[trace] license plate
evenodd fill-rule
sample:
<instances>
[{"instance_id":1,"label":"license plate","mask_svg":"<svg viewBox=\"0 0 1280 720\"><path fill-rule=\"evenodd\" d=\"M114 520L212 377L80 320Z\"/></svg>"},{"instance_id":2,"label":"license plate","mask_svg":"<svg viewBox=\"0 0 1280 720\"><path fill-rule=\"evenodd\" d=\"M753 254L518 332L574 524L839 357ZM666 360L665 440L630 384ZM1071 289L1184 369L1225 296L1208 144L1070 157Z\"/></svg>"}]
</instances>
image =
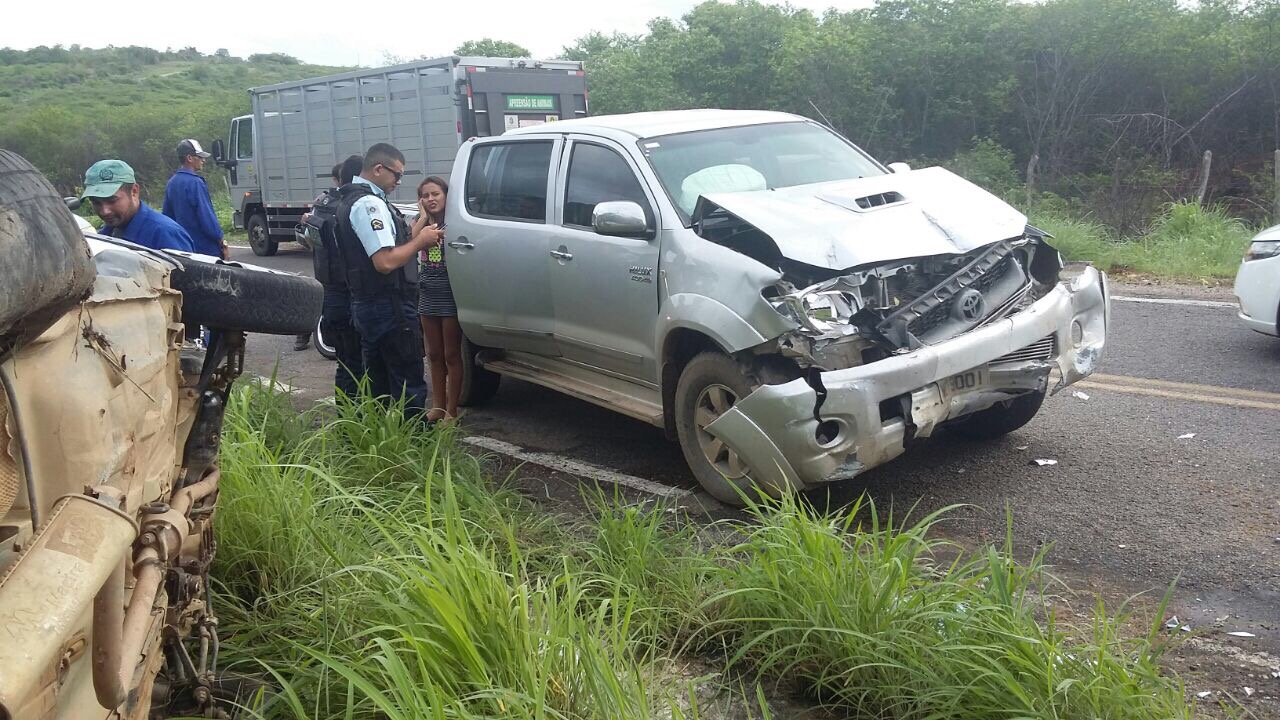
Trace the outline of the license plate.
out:
<instances>
[{"instance_id":1,"label":"license plate","mask_svg":"<svg viewBox=\"0 0 1280 720\"><path fill-rule=\"evenodd\" d=\"M945 396L950 397L983 389L988 385L989 375L986 367L979 367L950 376L939 383Z\"/></svg>"}]
</instances>

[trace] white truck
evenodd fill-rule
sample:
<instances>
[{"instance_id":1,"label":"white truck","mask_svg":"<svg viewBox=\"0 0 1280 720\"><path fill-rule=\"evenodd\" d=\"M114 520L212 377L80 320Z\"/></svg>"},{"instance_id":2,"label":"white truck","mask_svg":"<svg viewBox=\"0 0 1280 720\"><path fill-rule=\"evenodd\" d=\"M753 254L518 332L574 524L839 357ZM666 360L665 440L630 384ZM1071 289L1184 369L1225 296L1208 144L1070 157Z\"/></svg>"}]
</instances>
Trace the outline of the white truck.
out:
<instances>
[{"instance_id":1,"label":"white truck","mask_svg":"<svg viewBox=\"0 0 1280 720\"><path fill-rule=\"evenodd\" d=\"M225 146L219 138L212 145L216 162L227 170L235 228L248 230L250 243L257 256L274 255L281 241L307 241L298 231L299 221L317 195L329 186L331 168L350 154L363 154L372 143L391 142L407 156L405 179L390 199L415 206L417 182L430 175L448 177L460 143L469 138L503 134L506 130L585 116L588 111L587 83L582 62L574 61L451 56L375 69L369 69L249 89L253 114L232 118Z\"/></svg>"}]
</instances>

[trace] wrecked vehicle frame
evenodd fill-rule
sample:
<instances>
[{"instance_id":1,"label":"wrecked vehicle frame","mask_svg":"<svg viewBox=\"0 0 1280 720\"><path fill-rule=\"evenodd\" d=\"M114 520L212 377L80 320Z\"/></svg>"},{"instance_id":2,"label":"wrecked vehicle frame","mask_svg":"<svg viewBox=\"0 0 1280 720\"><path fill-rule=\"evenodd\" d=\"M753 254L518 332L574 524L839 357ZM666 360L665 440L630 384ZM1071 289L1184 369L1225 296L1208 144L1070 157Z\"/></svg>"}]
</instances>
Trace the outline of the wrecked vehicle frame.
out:
<instances>
[{"instance_id":1,"label":"wrecked vehicle frame","mask_svg":"<svg viewBox=\"0 0 1280 720\"><path fill-rule=\"evenodd\" d=\"M455 234L448 257L464 333L478 348L474 363L487 370L539 383L663 427L681 446L698 482L721 501L741 502L743 492L808 489L852 477L895 457L942 426L975 438L998 437L1033 419L1057 374L1053 392L1092 373L1105 348L1109 308L1105 274L1090 266L1065 264L1047 234L1027 224L1025 216L992 194L941 168L888 168L827 128L797 116L771 112L699 110L578 119L514 131L464 144L455 165L449 211ZM546 144L549 161L545 248L554 260L542 271L534 255L491 232L541 227L524 218L508 226L501 205L483 206L503 172L493 158L521 147ZM590 195L574 189L577 150L586 144L615 153L611 178L634 174L634 183L598 180ZM482 269L506 273L519 300L479 281ZM545 277L556 290L550 307L538 303ZM585 201L596 201L590 228L579 227Z\"/></svg>"}]
</instances>

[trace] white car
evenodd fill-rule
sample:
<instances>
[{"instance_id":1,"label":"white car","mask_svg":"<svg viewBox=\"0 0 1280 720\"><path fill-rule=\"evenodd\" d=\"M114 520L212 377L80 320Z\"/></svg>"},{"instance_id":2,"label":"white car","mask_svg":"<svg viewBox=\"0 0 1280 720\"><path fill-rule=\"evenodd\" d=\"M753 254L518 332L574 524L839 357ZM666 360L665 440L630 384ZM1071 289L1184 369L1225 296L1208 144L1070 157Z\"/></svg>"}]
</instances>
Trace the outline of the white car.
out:
<instances>
[{"instance_id":1,"label":"white car","mask_svg":"<svg viewBox=\"0 0 1280 720\"><path fill-rule=\"evenodd\" d=\"M1239 318L1250 328L1261 333L1280 336L1280 224L1262 231L1254 237L1237 274L1234 291L1240 307Z\"/></svg>"}]
</instances>

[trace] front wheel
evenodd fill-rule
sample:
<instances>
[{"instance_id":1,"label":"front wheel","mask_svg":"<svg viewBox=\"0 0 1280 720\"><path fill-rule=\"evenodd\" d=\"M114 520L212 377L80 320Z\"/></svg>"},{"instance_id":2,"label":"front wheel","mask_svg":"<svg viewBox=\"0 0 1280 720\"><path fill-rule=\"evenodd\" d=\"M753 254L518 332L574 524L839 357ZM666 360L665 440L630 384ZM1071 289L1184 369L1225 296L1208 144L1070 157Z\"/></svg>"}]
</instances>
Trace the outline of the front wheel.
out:
<instances>
[{"instance_id":1,"label":"front wheel","mask_svg":"<svg viewBox=\"0 0 1280 720\"><path fill-rule=\"evenodd\" d=\"M270 236L267 220L264 214L256 213L251 215L246 225L247 234L251 248L256 256L274 256L278 249L278 242Z\"/></svg>"},{"instance_id":2,"label":"front wheel","mask_svg":"<svg viewBox=\"0 0 1280 720\"><path fill-rule=\"evenodd\" d=\"M1045 389L1023 394L985 409L950 422L946 426L950 431L962 437L972 440L993 440L1020 428L1032 420L1041 407L1046 395Z\"/></svg>"},{"instance_id":3,"label":"front wheel","mask_svg":"<svg viewBox=\"0 0 1280 720\"><path fill-rule=\"evenodd\" d=\"M707 431L706 427L754 390L752 384L733 359L720 353L706 352L696 356L684 368L677 383L674 402L677 435L685 458L696 479L705 490L719 501L736 506L743 505L743 494L751 493L753 485L751 470L735 450Z\"/></svg>"}]
</instances>

